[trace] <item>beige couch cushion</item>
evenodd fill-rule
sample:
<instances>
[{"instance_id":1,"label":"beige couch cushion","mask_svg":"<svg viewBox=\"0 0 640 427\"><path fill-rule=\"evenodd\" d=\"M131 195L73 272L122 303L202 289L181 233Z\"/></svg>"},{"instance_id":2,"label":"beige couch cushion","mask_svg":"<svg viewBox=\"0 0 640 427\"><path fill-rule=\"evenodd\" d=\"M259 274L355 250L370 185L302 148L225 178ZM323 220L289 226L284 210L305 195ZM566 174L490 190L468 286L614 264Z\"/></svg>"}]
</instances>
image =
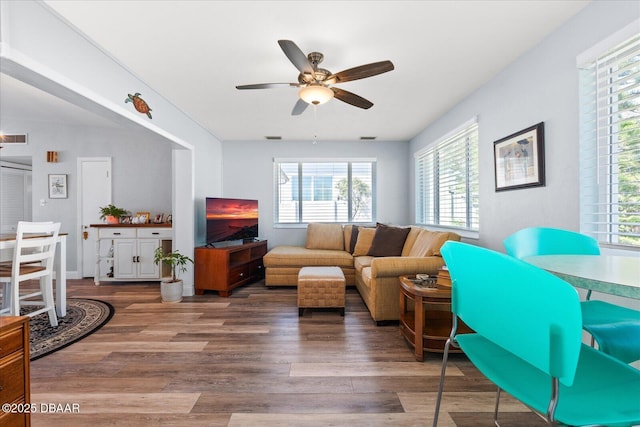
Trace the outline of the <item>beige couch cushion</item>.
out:
<instances>
[{"instance_id":1,"label":"beige couch cushion","mask_svg":"<svg viewBox=\"0 0 640 427\"><path fill-rule=\"evenodd\" d=\"M447 240L459 240L456 234L447 232L439 232L423 229L417 237L408 255L412 257L441 256L440 249Z\"/></svg>"},{"instance_id":2,"label":"beige couch cushion","mask_svg":"<svg viewBox=\"0 0 640 427\"><path fill-rule=\"evenodd\" d=\"M344 249L345 250L351 253L353 252L350 248L350 244L352 236L353 231L355 227L352 225L346 225L343 227Z\"/></svg>"},{"instance_id":3,"label":"beige couch cushion","mask_svg":"<svg viewBox=\"0 0 640 427\"><path fill-rule=\"evenodd\" d=\"M371 246L376 232L376 228L371 228L359 227L358 232L358 236L356 244L354 249L353 256L360 256L367 255Z\"/></svg>"},{"instance_id":4,"label":"beige couch cushion","mask_svg":"<svg viewBox=\"0 0 640 427\"><path fill-rule=\"evenodd\" d=\"M263 258L263 263L266 268L297 267L318 265L323 266L338 266L348 268L353 268L353 258L349 253L343 250L324 250L308 249L298 246L288 246L284 245L272 248Z\"/></svg>"},{"instance_id":5,"label":"beige couch cushion","mask_svg":"<svg viewBox=\"0 0 640 427\"><path fill-rule=\"evenodd\" d=\"M307 227L306 249L313 249L344 250L344 240L342 226L341 224L310 223Z\"/></svg>"},{"instance_id":6,"label":"beige couch cushion","mask_svg":"<svg viewBox=\"0 0 640 427\"><path fill-rule=\"evenodd\" d=\"M374 258L375 257L369 256L359 256L353 258L354 267L357 272L362 272L363 268L370 267L371 263Z\"/></svg>"},{"instance_id":7,"label":"beige couch cushion","mask_svg":"<svg viewBox=\"0 0 640 427\"><path fill-rule=\"evenodd\" d=\"M401 256L409 256L409 254L416 240L416 239L422 230L424 230L423 228L412 226L411 230L407 236L403 249Z\"/></svg>"}]
</instances>

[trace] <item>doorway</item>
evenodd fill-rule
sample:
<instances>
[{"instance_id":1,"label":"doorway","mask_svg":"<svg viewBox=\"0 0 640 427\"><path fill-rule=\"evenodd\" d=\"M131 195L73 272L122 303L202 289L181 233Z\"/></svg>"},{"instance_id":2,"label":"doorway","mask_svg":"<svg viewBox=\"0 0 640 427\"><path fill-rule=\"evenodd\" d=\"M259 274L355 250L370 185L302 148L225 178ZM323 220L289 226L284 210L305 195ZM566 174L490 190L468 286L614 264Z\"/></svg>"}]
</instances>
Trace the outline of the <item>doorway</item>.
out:
<instances>
[{"instance_id":1,"label":"doorway","mask_svg":"<svg viewBox=\"0 0 640 427\"><path fill-rule=\"evenodd\" d=\"M111 157L99 157L97 158L78 158L78 166L79 186L78 191L79 221L81 225L80 242L78 246L82 248L79 252L80 259L78 265L82 266L81 273L82 277L94 277L96 262L96 229L89 226L100 222L100 207L105 206L111 203L112 197Z\"/></svg>"}]
</instances>

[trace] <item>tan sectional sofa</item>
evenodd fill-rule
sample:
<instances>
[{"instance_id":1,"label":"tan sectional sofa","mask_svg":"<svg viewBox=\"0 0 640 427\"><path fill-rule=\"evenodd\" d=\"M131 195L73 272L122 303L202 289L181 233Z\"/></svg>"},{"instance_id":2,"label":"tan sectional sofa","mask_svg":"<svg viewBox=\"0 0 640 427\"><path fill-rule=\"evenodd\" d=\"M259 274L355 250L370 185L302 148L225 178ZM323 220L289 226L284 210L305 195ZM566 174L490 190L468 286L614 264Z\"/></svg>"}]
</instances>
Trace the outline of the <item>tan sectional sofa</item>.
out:
<instances>
[{"instance_id":1,"label":"tan sectional sofa","mask_svg":"<svg viewBox=\"0 0 640 427\"><path fill-rule=\"evenodd\" d=\"M418 226L404 227L391 227L380 224L376 227L363 227L343 226L339 224L309 224L307 231L307 240L305 246L275 246L264 256L265 276L265 283L267 287L284 286L297 286L297 276L300 268L307 266L339 266L345 275L347 286L356 286L369 310L372 317L378 324L399 319L399 286L398 277L402 275L414 275L418 273L437 274L438 270L444 263L440 253L441 246L448 240L461 240L457 233L432 231Z\"/></svg>"}]
</instances>

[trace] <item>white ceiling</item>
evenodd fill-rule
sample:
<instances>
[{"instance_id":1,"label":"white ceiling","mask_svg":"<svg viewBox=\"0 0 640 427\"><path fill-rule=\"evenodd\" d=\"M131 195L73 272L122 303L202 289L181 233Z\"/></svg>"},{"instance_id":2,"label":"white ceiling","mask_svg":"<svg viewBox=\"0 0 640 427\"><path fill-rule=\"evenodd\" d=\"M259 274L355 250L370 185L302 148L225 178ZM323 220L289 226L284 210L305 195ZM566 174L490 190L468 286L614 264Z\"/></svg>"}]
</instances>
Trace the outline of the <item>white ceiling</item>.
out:
<instances>
[{"instance_id":1,"label":"white ceiling","mask_svg":"<svg viewBox=\"0 0 640 427\"><path fill-rule=\"evenodd\" d=\"M583 8L589 1L515 1L242 1L104 0L100 1L46 0L49 5L157 91L223 141L242 140L259 140L276 135L288 140L352 140L375 135L379 140L406 141L475 90ZM310 107L300 116L290 116L297 97L297 88L286 88L238 91L234 86L243 84L297 81L298 72L277 45L279 39L292 39L305 53L316 51L324 53L325 59L321 66L333 72L372 62L391 60L396 67L393 71L366 79L344 83L338 86L373 101L374 105L370 110L362 110L335 99L315 109ZM53 117L51 110L40 112L50 120L77 120L78 112L65 113L59 104L54 110L64 118ZM25 90L25 86L4 76L1 81L3 94L14 89ZM12 104L3 108L3 114L12 114L22 99L34 102L20 93L12 96ZM100 119L90 114L85 121Z\"/></svg>"}]
</instances>

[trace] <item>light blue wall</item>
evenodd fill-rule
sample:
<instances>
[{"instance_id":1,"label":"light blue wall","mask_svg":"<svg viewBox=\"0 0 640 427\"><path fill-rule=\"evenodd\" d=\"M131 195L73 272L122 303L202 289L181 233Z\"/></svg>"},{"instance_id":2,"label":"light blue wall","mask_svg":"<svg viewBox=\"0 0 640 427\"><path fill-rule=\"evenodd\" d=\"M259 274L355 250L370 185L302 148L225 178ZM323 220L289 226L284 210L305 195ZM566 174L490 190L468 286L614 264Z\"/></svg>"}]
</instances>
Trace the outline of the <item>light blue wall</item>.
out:
<instances>
[{"instance_id":1,"label":"light blue wall","mask_svg":"<svg viewBox=\"0 0 640 427\"><path fill-rule=\"evenodd\" d=\"M135 128L146 135L153 135L152 141L164 150L168 143L173 151L169 160L162 158L167 164L166 174L171 174L171 186L164 194L169 194L174 222L173 248L192 256L197 230L204 227L204 217L194 212L194 200L200 195L219 195L221 191L222 147L218 139L141 80L55 13L41 1L0 1L0 71L8 75L117 123L123 130ZM124 103L126 93L140 92L153 110L153 121ZM153 155L129 149L130 159L136 159L141 174L148 170L146 162L152 160ZM183 276L187 289L186 294L193 294L192 271ZM135 174L125 173L114 179L116 186L122 178L132 180ZM34 218L43 218L34 202ZM79 224L69 224L69 230L80 230ZM92 148L97 156L100 151L100 143ZM69 240L79 248L79 239ZM153 183L146 188L153 194ZM109 155L110 149L105 148L105 155ZM144 181L146 177L137 180Z\"/></svg>"},{"instance_id":2,"label":"light blue wall","mask_svg":"<svg viewBox=\"0 0 640 427\"><path fill-rule=\"evenodd\" d=\"M579 230L578 131L578 70L576 64L576 56L640 17L640 1L594 1L568 22L427 128L410 142L410 155L435 141L473 116L477 116L479 125L480 233L478 244L497 250L503 250L502 239L518 229L529 226L550 226ZM540 122L545 122L546 186L512 191L495 192L493 153L493 142ZM414 220L413 177L411 181L411 220ZM414 177L413 160L410 160L411 176ZM470 73L474 64L469 64Z\"/></svg>"},{"instance_id":3,"label":"light blue wall","mask_svg":"<svg viewBox=\"0 0 640 427\"><path fill-rule=\"evenodd\" d=\"M32 192L32 214L35 221L53 220L61 222L61 231L68 233L67 269L72 272L78 271L77 259L81 228L78 217L78 187L77 158L82 157L110 157L112 161L112 202L132 212L145 211L154 213L172 213L171 192L171 146L169 142L151 133L128 129L69 126L48 122L37 122L26 120L16 120L0 115L1 126L11 129L18 129L28 134L29 144L4 147L0 153L0 160L10 160L15 156L31 158L33 167ZM64 199L48 199L48 174L66 174L68 178L68 197ZM46 151L58 151L58 163L46 163ZM39 200L43 200L47 203L42 207Z\"/></svg>"},{"instance_id":4,"label":"light blue wall","mask_svg":"<svg viewBox=\"0 0 640 427\"><path fill-rule=\"evenodd\" d=\"M295 245L305 244L306 228L274 228L273 223L274 202L273 175L273 158L309 159L314 158L375 158L377 162L377 220L384 223L407 224L409 220L407 192L409 188L407 162L409 155L407 142L383 142L379 141L355 142L319 142L315 144L308 142L264 141L253 142L223 142L223 197L259 199L259 231L260 237L269 241L269 247L286 244Z\"/></svg>"}]
</instances>

